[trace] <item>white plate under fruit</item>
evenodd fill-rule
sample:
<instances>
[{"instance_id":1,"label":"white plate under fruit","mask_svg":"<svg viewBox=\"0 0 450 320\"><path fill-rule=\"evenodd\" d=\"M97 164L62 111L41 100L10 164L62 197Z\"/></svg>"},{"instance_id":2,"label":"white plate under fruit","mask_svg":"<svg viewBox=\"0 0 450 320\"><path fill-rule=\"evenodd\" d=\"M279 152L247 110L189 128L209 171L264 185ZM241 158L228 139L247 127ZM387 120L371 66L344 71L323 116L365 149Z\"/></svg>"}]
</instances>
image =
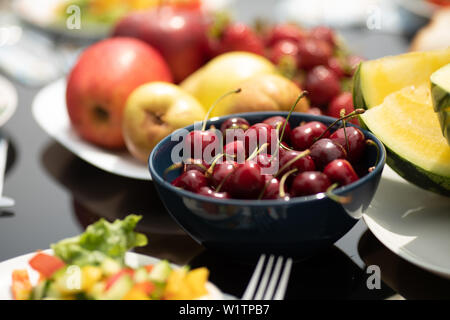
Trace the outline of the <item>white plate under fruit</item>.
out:
<instances>
[{"instance_id":1,"label":"white plate under fruit","mask_svg":"<svg viewBox=\"0 0 450 320\"><path fill-rule=\"evenodd\" d=\"M450 197L445 197L419 188L409 183L398 175L386 165L380 184L372 202L363 218L371 231L386 247L406 260L416 265L443 277L450 278Z\"/></svg>"},{"instance_id":2,"label":"white plate under fruit","mask_svg":"<svg viewBox=\"0 0 450 320\"><path fill-rule=\"evenodd\" d=\"M4 125L12 116L16 110L18 99L16 90L12 83L5 78L0 75L0 126Z\"/></svg>"},{"instance_id":3,"label":"white plate under fruit","mask_svg":"<svg viewBox=\"0 0 450 320\"><path fill-rule=\"evenodd\" d=\"M33 102L32 109L33 116L39 125L52 137L76 155L87 162L105 171L118 175L130 178L142 180L151 180L150 174L146 165L138 161L125 151L113 151L101 148L94 145L81 139L74 130L71 125L67 112L65 97L66 83L66 79L61 79L43 88L36 96Z\"/></svg>"},{"instance_id":4,"label":"white plate under fruit","mask_svg":"<svg viewBox=\"0 0 450 320\"><path fill-rule=\"evenodd\" d=\"M29 266L28 262L36 253L29 253L0 263L0 300L12 300L11 287L12 278L11 277L13 270L20 269L24 269L28 270L30 276L30 280L34 285L38 280L39 274ZM140 266L157 263L160 260L156 258L131 252L127 252L125 258L125 263L132 268L136 268ZM233 296L223 295L222 292L213 284L209 282L205 285L209 293L199 299L202 300L214 300L233 299ZM43 251L51 254L52 250L46 250ZM178 268L178 266L174 266L172 267Z\"/></svg>"}]
</instances>

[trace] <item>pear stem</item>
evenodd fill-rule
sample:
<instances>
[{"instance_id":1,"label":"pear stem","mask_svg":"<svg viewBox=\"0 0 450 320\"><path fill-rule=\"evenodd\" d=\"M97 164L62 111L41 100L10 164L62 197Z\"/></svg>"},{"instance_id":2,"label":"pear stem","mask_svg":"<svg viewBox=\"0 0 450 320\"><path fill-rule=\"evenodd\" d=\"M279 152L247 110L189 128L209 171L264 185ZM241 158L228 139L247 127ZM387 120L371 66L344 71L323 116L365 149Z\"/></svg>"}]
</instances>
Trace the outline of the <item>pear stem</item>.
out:
<instances>
[{"instance_id":1,"label":"pear stem","mask_svg":"<svg viewBox=\"0 0 450 320\"><path fill-rule=\"evenodd\" d=\"M241 88L240 88L233 90L226 93L219 97L213 104L208 111L203 121L202 131L205 131L207 121L208 121L210 115L213 110L217 105L220 102L226 97L232 94L238 93L241 92Z\"/></svg>"}]
</instances>

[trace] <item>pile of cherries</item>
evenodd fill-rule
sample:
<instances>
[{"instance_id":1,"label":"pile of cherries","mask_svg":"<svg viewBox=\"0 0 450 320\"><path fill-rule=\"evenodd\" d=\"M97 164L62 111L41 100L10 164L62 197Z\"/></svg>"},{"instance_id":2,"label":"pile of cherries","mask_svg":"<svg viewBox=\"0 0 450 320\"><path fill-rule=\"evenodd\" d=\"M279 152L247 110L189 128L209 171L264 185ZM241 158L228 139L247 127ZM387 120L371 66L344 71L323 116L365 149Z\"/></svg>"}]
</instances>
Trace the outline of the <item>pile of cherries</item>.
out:
<instances>
[{"instance_id":1,"label":"pile of cherries","mask_svg":"<svg viewBox=\"0 0 450 320\"><path fill-rule=\"evenodd\" d=\"M218 135L215 128L191 131L184 139L185 148L191 148L191 154L194 154L194 145L201 146L202 151L208 147L220 145L222 153L215 155L214 160L209 163L201 159L190 159L170 167L182 167L182 172L171 184L175 186L202 195L219 199L280 199L287 200L292 197L306 196L324 192L331 198L341 202L346 200L331 193L335 188L347 185L358 180L360 175L367 173L367 168L361 170L361 160L369 143L360 129L352 126L346 126L346 121L365 111L358 109L348 115L344 115L328 127L322 122L314 121L301 123L293 129L288 121L289 117L275 116L266 119L262 122L251 125L246 119L239 117L232 117L223 122L220 129L223 135ZM219 137L228 135L230 130L241 130L245 133L224 145ZM262 174L262 169L273 165L275 160L278 170L272 174ZM251 136L257 138L255 150L249 148ZM342 126L333 132L329 132L340 122ZM275 136L276 146L269 145Z\"/></svg>"}]
</instances>

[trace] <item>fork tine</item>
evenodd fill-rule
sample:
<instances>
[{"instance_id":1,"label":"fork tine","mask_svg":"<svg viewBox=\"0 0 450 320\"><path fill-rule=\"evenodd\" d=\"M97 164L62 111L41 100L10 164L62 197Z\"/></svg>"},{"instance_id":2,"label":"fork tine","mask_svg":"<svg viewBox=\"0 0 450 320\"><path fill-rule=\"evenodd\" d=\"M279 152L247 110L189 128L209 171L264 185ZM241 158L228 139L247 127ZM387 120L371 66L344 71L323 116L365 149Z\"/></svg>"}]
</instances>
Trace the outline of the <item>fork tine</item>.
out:
<instances>
[{"instance_id":1,"label":"fork tine","mask_svg":"<svg viewBox=\"0 0 450 320\"><path fill-rule=\"evenodd\" d=\"M254 295L256 288L256 287L261 271L265 258L265 254L262 254L259 259L257 265L250 281L248 285L242 298L242 300L250 300Z\"/></svg>"},{"instance_id":2,"label":"fork tine","mask_svg":"<svg viewBox=\"0 0 450 320\"><path fill-rule=\"evenodd\" d=\"M274 300L281 300L284 298L288 282L291 269L292 265L292 260L290 257L286 262L277 291L275 295Z\"/></svg>"},{"instance_id":3,"label":"fork tine","mask_svg":"<svg viewBox=\"0 0 450 320\"><path fill-rule=\"evenodd\" d=\"M263 275L259 284L259 285L258 289L254 298L254 300L261 300L266 289L269 278L269 276L272 270L272 268L274 257L273 255L270 255Z\"/></svg>"},{"instance_id":4,"label":"fork tine","mask_svg":"<svg viewBox=\"0 0 450 320\"><path fill-rule=\"evenodd\" d=\"M275 289L279 276L281 268L283 261L283 257L279 256L276 263L275 267L270 280L269 285L266 292L264 296L264 300L270 300L273 298Z\"/></svg>"}]
</instances>

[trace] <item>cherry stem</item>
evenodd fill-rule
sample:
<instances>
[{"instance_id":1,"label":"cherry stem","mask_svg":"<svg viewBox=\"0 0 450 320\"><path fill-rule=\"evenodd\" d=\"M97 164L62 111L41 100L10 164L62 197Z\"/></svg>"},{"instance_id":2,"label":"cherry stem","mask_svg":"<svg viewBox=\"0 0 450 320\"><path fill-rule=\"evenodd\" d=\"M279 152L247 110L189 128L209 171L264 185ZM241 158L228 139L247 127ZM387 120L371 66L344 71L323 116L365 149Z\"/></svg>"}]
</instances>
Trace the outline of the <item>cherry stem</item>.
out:
<instances>
[{"instance_id":1,"label":"cherry stem","mask_svg":"<svg viewBox=\"0 0 450 320\"><path fill-rule=\"evenodd\" d=\"M226 97L233 94L238 93L242 91L241 88L239 88L234 90L233 90L226 93L219 97L213 104L210 108L205 116L204 121L203 119L202 131L205 131L206 127L206 124L212 111L217 105L220 102Z\"/></svg>"},{"instance_id":2,"label":"cherry stem","mask_svg":"<svg viewBox=\"0 0 450 320\"><path fill-rule=\"evenodd\" d=\"M265 150L266 150L269 144L270 143L265 143L259 148L255 148L254 152L247 158L247 161L251 160L257 156L259 154Z\"/></svg>"},{"instance_id":3,"label":"cherry stem","mask_svg":"<svg viewBox=\"0 0 450 320\"><path fill-rule=\"evenodd\" d=\"M223 186L225 182L229 177L233 172L234 174L234 172L236 168L233 163L233 166L234 170L229 172L220 183L216 189L215 191L217 192L221 192L220 191Z\"/></svg>"},{"instance_id":4,"label":"cherry stem","mask_svg":"<svg viewBox=\"0 0 450 320\"><path fill-rule=\"evenodd\" d=\"M281 142L284 136L285 131L286 127L291 115L293 112L299 101L309 93L307 91L303 91L297 98L294 104L292 105L288 115L284 123L279 140L279 143L281 146Z\"/></svg>"},{"instance_id":5,"label":"cherry stem","mask_svg":"<svg viewBox=\"0 0 450 320\"><path fill-rule=\"evenodd\" d=\"M375 146L377 151L377 155L376 159L375 166L377 165L380 159L380 151L377 143L370 139L367 139L366 142L366 144L371 146Z\"/></svg>"},{"instance_id":6,"label":"cherry stem","mask_svg":"<svg viewBox=\"0 0 450 320\"><path fill-rule=\"evenodd\" d=\"M363 109L359 108L348 114L347 115L336 120L328 126L326 130L317 138L314 140L316 141L321 139L324 135L327 132L335 125L340 121L350 118L356 117L356 116L364 113L366 111Z\"/></svg>"},{"instance_id":7,"label":"cherry stem","mask_svg":"<svg viewBox=\"0 0 450 320\"><path fill-rule=\"evenodd\" d=\"M281 173L288 168L294 163L301 158L306 156L310 154L310 150L308 149L307 149L292 159L287 162L283 167L278 170L278 172L273 176L276 177Z\"/></svg>"},{"instance_id":8,"label":"cherry stem","mask_svg":"<svg viewBox=\"0 0 450 320\"><path fill-rule=\"evenodd\" d=\"M327 197L336 202L342 204L347 204L351 202L352 198L351 196L340 196L333 193L333 190L337 188L339 186L338 183L334 183L327 189L325 193Z\"/></svg>"},{"instance_id":9,"label":"cherry stem","mask_svg":"<svg viewBox=\"0 0 450 320\"><path fill-rule=\"evenodd\" d=\"M346 119L342 120L343 126L344 135L346 143L347 151L348 154L350 151L349 147L349 143L347 134L346 129ZM340 114L340 115L342 119L345 115L345 108L341 109Z\"/></svg>"},{"instance_id":10,"label":"cherry stem","mask_svg":"<svg viewBox=\"0 0 450 320\"><path fill-rule=\"evenodd\" d=\"M167 168L165 170L163 174L164 180L166 180L167 176L167 174L171 171L181 168L184 165L181 163L175 163L173 164Z\"/></svg>"},{"instance_id":11,"label":"cherry stem","mask_svg":"<svg viewBox=\"0 0 450 320\"><path fill-rule=\"evenodd\" d=\"M281 198L284 198L286 195L284 188L285 183L288 177L293 173L298 171L298 169L296 168L293 169L285 173L280 180L279 187L279 194Z\"/></svg>"},{"instance_id":12,"label":"cherry stem","mask_svg":"<svg viewBox=\"0 0 450 320\"><path fill-rule=\"evenodd\" d=\"M232 155L221 153L216 156L211 163L210 167L206 170L205 175L206 176L208 177L212 175L214 168L218 160L222 158L223 156L227 157L231 157L233 158L237 156L233 155Z\"/></svg>"}]
</instances>

